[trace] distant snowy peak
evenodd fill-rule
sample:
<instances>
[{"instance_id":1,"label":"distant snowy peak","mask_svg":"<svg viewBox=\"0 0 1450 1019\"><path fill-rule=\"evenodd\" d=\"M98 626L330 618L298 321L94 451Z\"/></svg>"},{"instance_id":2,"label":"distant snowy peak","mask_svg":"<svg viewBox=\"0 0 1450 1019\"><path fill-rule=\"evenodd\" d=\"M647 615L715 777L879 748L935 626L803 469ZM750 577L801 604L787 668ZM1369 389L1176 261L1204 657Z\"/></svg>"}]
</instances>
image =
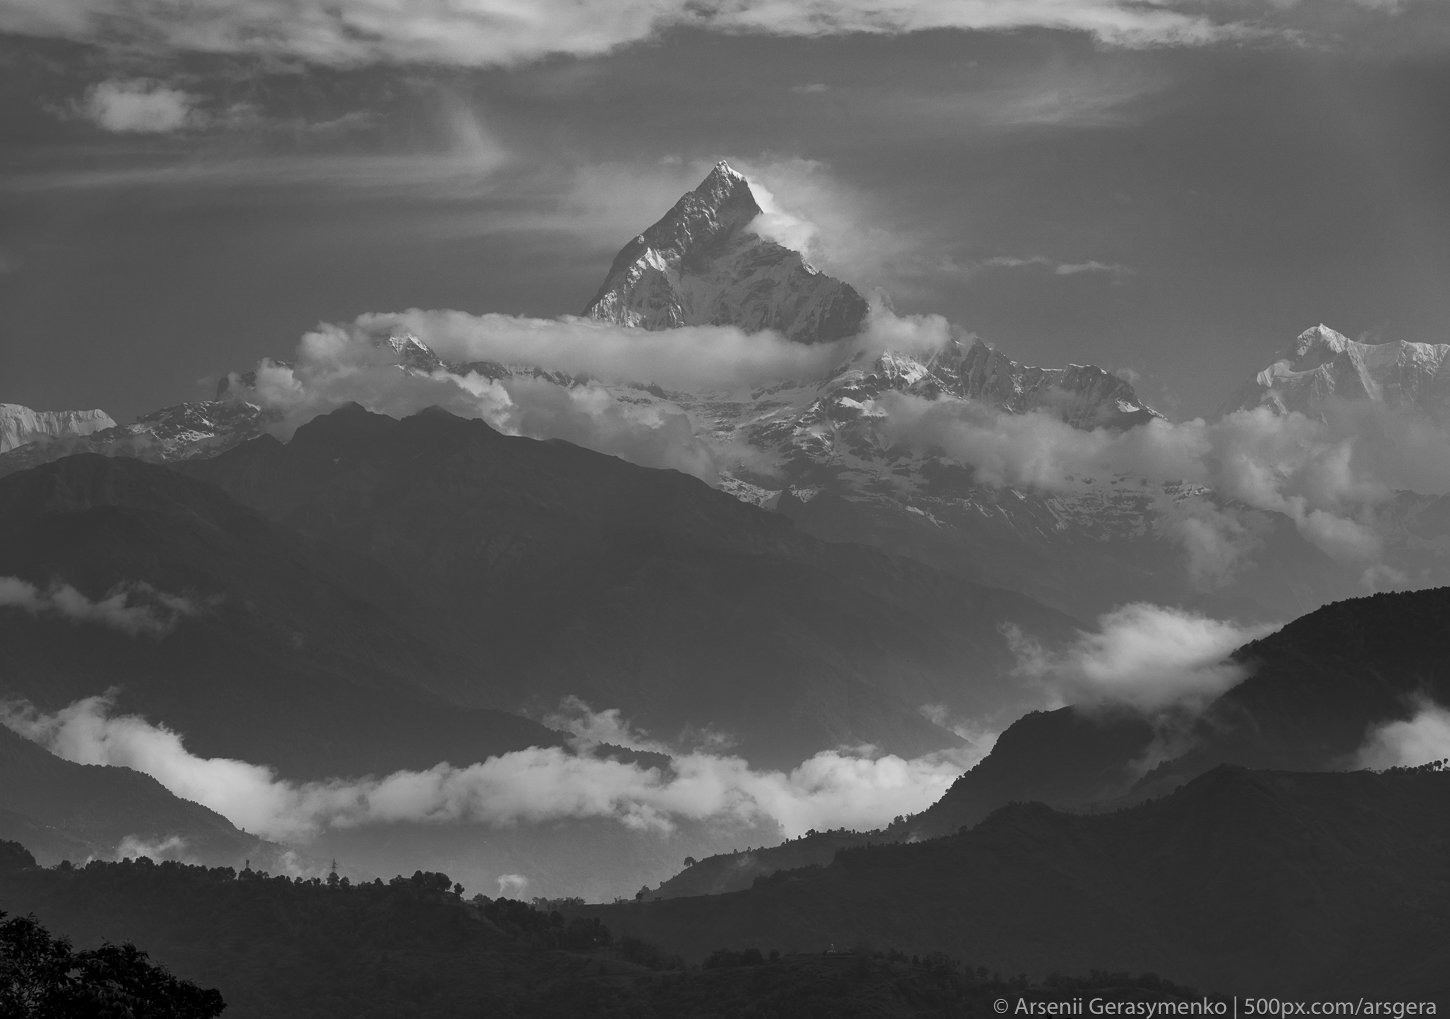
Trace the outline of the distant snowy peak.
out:
<instances>
[{"instance_id":1,"label":"distant snowy peak","mask_svg":"<svg viewBox=\"0 0 1450 1019\"><path fill-rule=\"evenodd\" d=\"M115 422L104 412L98 409L85 410L37 411L21 405L4 403L0 407L0 454L32 442L88 435L97 431L115 426Z\"/></svg>"},{"instance_id":2,"label":"distant snowy peak","mask_svg":"<svg viewBox=\"0 0 1450 1019\"><path fill-rule=\"evenodd\" d=\"M695 190L683 196L663 218L630 242L618 253L600 290L585 310L586 316L602 321L654 330L693 325L732 325L751 332L770 329L801 343L829 342L856 334L869 311L866 300L849 285L816 270L799 253L758 235L750 227L762 212L745 178L722 160Z\"/></svg>"},{"instance_id":3,"label":"distant snowy peak","mask_svg":"<svg viewBox=\"0 0 1450 1019\"><path fill-rule=\"evenodd\" d=\"M1079 429L1125 429L1163 416L1140 400L1129 382L1097 366L1070 365L1062 368L1040 368L1019 363L979 340L952 339L943 350L925 358L899 351L886 351L868 365L846 365L826 387L830 396L861 403L892 390L930 399L974 400L1010 414L1048 413Z\"/></svg>"},{"instance_id":4,"label":"distant snowy peak","mask_svg":"<svg viewBox=\"0 0 1450 1019\"><path fill-rule=\"evenodd\" d=\"M1438 414L1450 413L1450 371L1445 368L1450 352L1450 344L1433 344L1398 341L1372 344L1352 340L1322 324L1302 332L1283 354L1254 378L1230 403L1229 410L1264 406L1282 414L1292 411L1318 416L1326 400L1369 400L1394 406L1410 405Z\"/></svg>"},{"instance_id":5,"label":"distant snowy peak","mask_svg":"<svg viewBox=\"0 0 1450 1019\"><path fill-rule=\"evenodd\" d=\"M966 350L959 367L956 395L989 403L1009 413L1049 412L1077 428L1129 428L1162 415L1142 402L1129 381L1093 365L1071 365L1061 368L1042 368L1022 364L979 341Z\"/></svg>"}]
</instances>

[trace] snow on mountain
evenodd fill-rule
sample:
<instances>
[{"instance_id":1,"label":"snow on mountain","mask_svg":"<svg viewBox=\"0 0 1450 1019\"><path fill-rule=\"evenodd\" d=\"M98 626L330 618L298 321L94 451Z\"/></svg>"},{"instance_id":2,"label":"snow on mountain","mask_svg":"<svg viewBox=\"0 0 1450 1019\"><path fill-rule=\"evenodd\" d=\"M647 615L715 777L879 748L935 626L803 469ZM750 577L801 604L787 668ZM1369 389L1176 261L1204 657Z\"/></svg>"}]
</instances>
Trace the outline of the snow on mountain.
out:
<instances>
[{"instance_id":1,"label":"snow on mountain","mask_svg":"<svg viewBox=\"0 0 1450 1019\"><path fill-rule=\"evenodd\" d=\"M102 410L37 411L18 404L0 403L0 454L29 443L86 435L115 425L114 421Z\"/></svg>"},{"instance_id":2,"label":"snow on mountain","mask_svg":"<svg viewBox=\"0 0 1450 1019\"><path fill-rule=\"evenodd\" d=\"M1301 333L1294 343L1229 401L1228 410L1266 406L1280 413L1295 411L1315 416L1326 399L1369 400L1394 406L1415 406L1435 414L1450 413L1450 371L1446 368L1450 345L1395 341L1373 344L1352 340L1322 324Z\"/></svg>"},{"instance_id":3,"label":"snow on mountain","mask_svg":"<svg viewBox=\"0 0 1450 1019\"><path fill-rule=\"evenodd\" d=\"M751 333L770 328L799 343L828 342L856 334L866 317L868 304L854 288L815 269L799 253L756 234L751 226L762 213L744 177L722 160L695 190L683 196L663 218L626 245L615 259L601 289L583 313L589 318L655 330L688 325L735 325Z\"/></svg>"},{"instance_id":4,"label":"snow on mountain","mask_svg":"<svg viewBox=\"0 0 1450 1019\"><path fill-rule=\"evenodd\" d=\"M182 403L152 412L127 425L117 425L107 417L108 426L90 432L67 435L48 442L24 445L0 454L0 477L77 453L96 453L108 456L123 456L153 462L167 462L214 454L261 434L265 420L264 412L255 404L233 399Z\"/></svg>"}]
</instances>

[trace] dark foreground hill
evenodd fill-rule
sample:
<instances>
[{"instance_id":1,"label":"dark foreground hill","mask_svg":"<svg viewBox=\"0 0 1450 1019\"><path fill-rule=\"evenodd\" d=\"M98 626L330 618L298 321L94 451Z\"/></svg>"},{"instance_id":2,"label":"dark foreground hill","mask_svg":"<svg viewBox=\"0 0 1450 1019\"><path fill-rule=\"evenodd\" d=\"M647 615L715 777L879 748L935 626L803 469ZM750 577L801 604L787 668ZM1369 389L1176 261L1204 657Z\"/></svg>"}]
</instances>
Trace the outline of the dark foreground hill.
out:
<instances>
[{"instance_id":1,"label":"dark foreground hill","mask_svg":"<svg viewBox=\"0 0 1450 1019\"><path fill-rule=\"evenodd\" d=\"M724 729L752 762L791 767L824 747L868 743L909 756L959 743L955 735L923 718L923 705L944 705L957 716L1009 719L1030 699L1011 677L1014 656L1000 629L1007 621L1050 636L1069 634L1069 620L1024 596L983 587L865 547L829 544L807 537L785 518L739 502L678 471L646 469L565 443L504 436L484 424L432 409L400 421L351 406L309 422L286 445L268 437L175 468L214 483L277 523L381 563L409 585L489 669L459 682L450 694L460 702L553 709L566 694L613 708L667 740L686 729Z\"/></svg>"},{"instance_id":2,"label":"dark foreground hill","mask_svg":"<svg viewBox=\"0 0 1450 1019\"><path fill-rule=\"evenodd\" d=\"M1228 994L1376 995L1403 999L1450 995L1450 772L1294 774L1220 767L1166 798L1107 815L1060 814L1040 804L1010 805L963 834L914 844L891 844L843 850L829 866L780 872L739 893L588 908L616 931L665 944L698 959L719 943L816 952L832 944L887 944L912 953L943 951L1003 971L1153 970Z\"/></svg>"},{"instance_id":3,"label":"dark foreground hill","mask_svg":"<svg viewBox=\"0 0 1450 1019\"><path fill-rule=\"evenodd\" d=\"M889 1019L990 1014L994 1000L1065 1001L1090 995L1112 1001L1194 1001L1196 993L1153 976L1094 974L1081 979L1057 977L1049 985L993 972L939 955L916 957L889 951L783 956L753 948L715 951L697 967L637 939L619 938L597 920L564 916L509 899L461 899L443 874L427 873L364 885L268 878L248 872L139 862L42 870L14 843L0 843L0 909L35 914L40 923L84 949L107 939L134 942L178 977L220 992L228 1019L286 1016L290 1019L459 1019L480 1016L638 1019L812 1017ZM8 961L0 943L0 973Z\"/></svg>"},{"instance_id":4,"label":"dark foreground hill","mask_svg":"<svg viewBox=\"0 0 1450 1019\"><path fill-rule=\"evenodd\" d=\"M1375 726L1412 717L1426 702L1450 703L1450 589L1378 594L1328 605L1233 653L1247 677L1195 715L1167 714L1150 719L1124 706L1069 707L1027 713L1004 730L988 756L959 777L936 804L879 832L812 836L787 845L705 859L663 884L659 896L719 893L748 887L756 877L807 864L828 862L843 844L904 841L948 835L977 824L1004 805L1017 801L1039 801L1060 809L1102 811L1163 794L1221 764L1299 771L1345 770L1356 766L1357 752Z\"/></svg>"},{"instance_id":5,"label":"dark foreground hill","mask_svg":"<svg viewBox=\"0 0 1450 1019\"><path fill-rule=\"evenodd\" d=\"M210 485L137 461L82 454L0 479L0 575L31 584L46 604L38 608L0 603L0 698L23 698L50 712L75 700L119 689L119 707L180 732L192 753L266 763L298 779L430 767L442 760L469 762L526 746L558 744L559 735L522 717L484 708L463 710L434 691L463 671L481 671L451 650L425 612L406 598L396 577L376 562L334 549L263 518ZM64 583L84 602L68 611L48 593ZM119 596L125 605L108 614L86 609ZM138 617L158 625L138 629Z\"/></svg>"},{"instance_id":6,"label":"dark foreground hill","mask_svg":"<svg viewBox=\"0 0 1450 1019\"><path fill-rule=\"evenodd\" d=\"M6 729L0 727L0 838L22 842L44 863L108 858L118 853L168 853L212 865L241 866L247 859L262 867L279 866L286 850L242 831L213 811L172 794L153 778L126 768L77 764L65 761Z\"/></svg>"}]
</instances>

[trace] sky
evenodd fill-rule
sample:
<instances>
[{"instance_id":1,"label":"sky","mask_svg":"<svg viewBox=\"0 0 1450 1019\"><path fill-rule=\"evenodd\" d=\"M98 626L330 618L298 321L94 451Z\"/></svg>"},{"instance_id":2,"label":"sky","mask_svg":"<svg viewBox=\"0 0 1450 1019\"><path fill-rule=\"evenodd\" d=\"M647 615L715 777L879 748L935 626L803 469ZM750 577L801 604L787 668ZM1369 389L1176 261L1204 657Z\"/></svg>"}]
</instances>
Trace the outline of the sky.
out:
<instances>
[{"instance_id":1,"label":"sky","mask_svg":"<svg viewBox=\"0 0 1450 1019\"><path fill-rule=\"evenodd\" d=\"M412 308L551 317L581 312L617 251L725 157L805 224L812 261L907 313L937 312L1019 360L1040 364L1091 363L1135 373L1145 397L1174 418L1211 414L1301 330L1321 321L1353 337L1450 342L1450 5L1438 0L848 0L832 3L510 0L256 0L6 0L0 17L0 400L44 409L102 407L119 420L207 393L219 374L291 352L316 325Z\"/></svg>"}]
</instances>

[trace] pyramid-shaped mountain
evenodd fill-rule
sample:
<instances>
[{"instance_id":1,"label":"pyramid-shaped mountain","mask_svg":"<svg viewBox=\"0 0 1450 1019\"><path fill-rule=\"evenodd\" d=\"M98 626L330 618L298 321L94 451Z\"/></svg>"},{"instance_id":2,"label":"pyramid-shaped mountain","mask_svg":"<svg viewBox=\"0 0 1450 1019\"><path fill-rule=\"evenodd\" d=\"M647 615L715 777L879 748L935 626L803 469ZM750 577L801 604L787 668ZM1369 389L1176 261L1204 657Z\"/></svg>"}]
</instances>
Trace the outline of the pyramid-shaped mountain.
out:
<instances>
[{"instance_id":1,"label":"pyramid-shaped mountain","mask_svg":"<svg viewBox=\"0 0 1450 1019\"><path fill-rule=\"evenodd\" d=\"M831 342L857 333L868 312L867 302L854 288L815 269L799 253L761 236L754 227L762 212L745 177L722 161L659 221L625 245L615 259L600 291L584 311L588 318L655 330L694 325L733 325L751 332L770 329L801 343Z\"/></svg>"}]
</instances>

